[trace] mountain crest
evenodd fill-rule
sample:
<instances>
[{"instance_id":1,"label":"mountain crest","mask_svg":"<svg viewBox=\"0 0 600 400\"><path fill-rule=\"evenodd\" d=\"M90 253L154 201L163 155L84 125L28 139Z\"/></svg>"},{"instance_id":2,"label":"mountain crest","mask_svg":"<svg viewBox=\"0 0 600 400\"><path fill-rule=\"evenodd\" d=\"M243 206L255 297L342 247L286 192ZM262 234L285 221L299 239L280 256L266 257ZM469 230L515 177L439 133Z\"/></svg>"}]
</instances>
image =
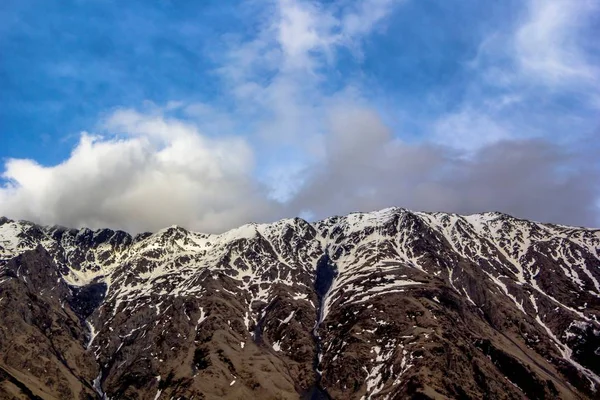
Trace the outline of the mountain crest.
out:
<instances>
[{"instance_id":1,"label":"mountain crest","mask_svg":"<svg viewBox=\"0 0 600 400\"><path fill-rule=\"evenodd\" d=\"M0 323L5 327L0 336L0 353L7 354L9 343L36 339L37 346L24 346L22 356L0 358L0 394L16 381L36 395L67 398L89 396L159 398L220 398L399 398L595 398L600 384L600 231L532 222L495 212L470 215L414 212L399 207L333 217L313 223L297 218L266 224L248 224L221 234L196 233L177 226L133 237L123 231L45 227L0 217ZM27 359L44 359L43 368L57 372L58 381L45 383L43 370L28 372ZM28 315L27 307L35 307L48 316L42 330Z\"/></svg>"}]
</instances>

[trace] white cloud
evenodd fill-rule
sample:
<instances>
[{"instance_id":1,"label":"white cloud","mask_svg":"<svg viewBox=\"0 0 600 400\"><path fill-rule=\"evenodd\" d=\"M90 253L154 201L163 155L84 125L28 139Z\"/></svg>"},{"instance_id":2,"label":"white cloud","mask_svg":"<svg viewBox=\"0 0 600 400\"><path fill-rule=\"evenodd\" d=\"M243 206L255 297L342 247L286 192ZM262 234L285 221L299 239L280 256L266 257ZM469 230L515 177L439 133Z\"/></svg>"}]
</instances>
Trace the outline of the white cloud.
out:
<instances>
[{"instance_id":1,"label":"white cloud","mask_svg":"<svg viewBox=\"0 0 600 400\"><path fill-rule=\"evenodd\" d=\"M68 226L111 227L132 231L153 230L173 224L204 231L221 231L248 221L264 219L268 211L270 216L277 216L277 206L269 203L252 177L253 155L248 143L238 138L210 139L199 133L193 125L155 115L143 115L131 110L120 110L111 115L104 124L111 133L120 133L120 138L94 136L84 133L68 160L54 167L41 166L30 160L8 160L3 176L11 182L0 190L1 213L16 218L22 218L44 223L56 223Z\"/></svg>"}]
</instances>

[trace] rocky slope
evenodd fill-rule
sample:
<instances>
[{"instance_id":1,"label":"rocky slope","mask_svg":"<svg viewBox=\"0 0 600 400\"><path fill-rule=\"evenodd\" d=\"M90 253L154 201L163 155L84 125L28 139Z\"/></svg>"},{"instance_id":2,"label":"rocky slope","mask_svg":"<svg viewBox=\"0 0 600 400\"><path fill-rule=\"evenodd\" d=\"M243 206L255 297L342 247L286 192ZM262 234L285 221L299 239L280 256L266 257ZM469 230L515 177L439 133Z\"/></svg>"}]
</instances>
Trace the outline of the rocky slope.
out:
<instances>
[{"instance_id":1,"label":"rocky slope","mask_svg":"<svg viewBox=\"0 0 600 400\"><path fill-rule=\"evenodd\" d=\"M177 226L133 237L124 232L107 230L74 230L0 218L0 398L85 399L211 399L224 398L299 399L390 399L487 398L510 399L597 398L600 380L600 231L536 223L496 213L461 216L452 214L412 212L395 208L371 213L358 213L311 223L295 218L264 225L250 224L219 235L194 233Z\"/></svg>"}]
</instances>

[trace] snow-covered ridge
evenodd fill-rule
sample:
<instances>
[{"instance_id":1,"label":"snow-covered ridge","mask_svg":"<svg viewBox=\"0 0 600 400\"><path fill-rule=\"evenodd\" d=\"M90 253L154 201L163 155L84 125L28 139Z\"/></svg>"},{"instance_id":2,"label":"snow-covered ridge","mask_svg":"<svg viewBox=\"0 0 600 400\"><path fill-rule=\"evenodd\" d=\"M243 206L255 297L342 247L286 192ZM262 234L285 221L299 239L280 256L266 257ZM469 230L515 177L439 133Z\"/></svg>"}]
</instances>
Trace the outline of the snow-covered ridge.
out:
<instances>
[{"instance_id":1,"label":"snow-covered ridge","mask_svg":"<svg viewBox=\"0 0 600 400\"><path fill-rule=\"evenodd\" d=\"M443 281L474 307L482 306L480 297L470 289L469 279L485 280L491 291L505 297L518 312L528 316L550 335L563 357L578 368L595 384L600 384L599 378L571 359L567 340L572 339L569 328L581 324L598 324L597 313L587 307L600 299L600 230L544 224L515 218L502 213L486 213L461 216L456 214L413 212L398 207L378 211L330 218L311 223L298 218L281 220L271 224L248 224L220 234L197 233L175 226L134 237L122 231L42 227L28 222L0 219L0 270L6 261L26 251L41 245L52 255L65 281L73 286L102 281L108 285L106 300L111 314L146 306L154 307L158 315L168 297L192 296L199 297L216 292L244 299L244 324L250 335L279 289L284 288L292 299L313 304L315 268L320 258L327 253L339 272L323 301L322 319L347 304L364 304L379 296L415 290L437 279ZM552 317L558 311L570 316L566 326L557 326ZM553 282L559 281L562 288L554 291ZM207 317L203 313L198 325ZM212 283L218 281L218 289Z\"/></svg>"},{"instance_id":2,"label":"snow-covered ridge","mask_svg":"<svg viewBox=\"0 0 600 400\"><path fill-rule=\"evenodd\" d=\"M510 286L527 284L539 295L543 295L585 320L593 319L574 306L547 294L539 281L542 262L549 258L576 288L600 297L598 262L600 258L600 230L560 226L526 221L495 212L462 216L456 214L413 212L400 208L390 208L379 211L329 218L311 224L299 218L282 220L271 224L248 224L221 234L196 233L177 226L168 227L153 234L144 234L134 237L122 231L43 227L23 221L0 220L0 260L7 260L25 251L41 245L53 256L65 280L72 285L84 285L97 281L104 281L110 286L117 281L119 290L109 290L109 297L124 302L153 293L164 295L199 293L204 290L199 277L201 271L208 270L225 275L240 282L256 301L268 302L270 289L278 283L296 287L294 297L306 298L306 291L297 288L307 287L311 282L298 282L292 271L299 268L310 274L320 257L326 252L331 255L340 273L335 281L325 302L325 314L340 295L356 287L356 282L370 278L375 271L387 275L389 279L379 282L379 288L369 289L367 293L395 290L402 291L408 286L420 284L417 276L408 277L399 273L399 267L407 266L422 273L444 278L454 290L467 296L474 305L477 300L469 297L467 287L456 282L466 273L455 265L460 258L479 266L492 283L522 311L530 299L517 298ZM432 254L438 257L437 265L424 261ZM359 301L366 298L358 294L352 299Z\"/></svg>"},{"instance_id":3,"label":"snow-covered ridge","mask_svg":"<svg viewBox=\"0 0 600 400\"><path fill-rule=\"evenodd\" d=\"M247 224L220 234L209 234L193 232L178 226L172 226L151 234L139 235L135 238L124 232L105 229L95 231L85 228L78 230L53 227L41 227L26 221L14 221L4 218L0 219L0 260L6 260L41 245L54 255L57 263L68 268L65 278L71 284L82 285L107 276L119 266L131 259L143 256L167 262L182 255L204 255L209 263L217 258L224 248L237 241L261 238L281 238L287 230L300 227L306 229L311 227L317 231L317 239L323 249L336 249L338 237L360 236L360 241L355 247L376 245L391 235L381 230L394 219L415 218L432 230L439 232L458 253L472 260L485 257L484 249L493 247L514 264L519 282L523 281L523 272L519 266L529 249L539 243L553 241L570 242L600 259L600 230L537 223L515 218L496 212L460 216L456 214L413 212L400 208L390 208L368 213L353 213L343 217L331 217L311 224L299 218L281 220L270 224ZM398 243L401 257L418 268L418 263L407 242ZM577 254L555 254L565 257L585 268L581 261L576 261ZM400 230L396 236L401 235L405 239L415 232ZM160 256L154 253L160 249ZM594 285L599 293L600 287Z\"/></svg>"}]
</instances>

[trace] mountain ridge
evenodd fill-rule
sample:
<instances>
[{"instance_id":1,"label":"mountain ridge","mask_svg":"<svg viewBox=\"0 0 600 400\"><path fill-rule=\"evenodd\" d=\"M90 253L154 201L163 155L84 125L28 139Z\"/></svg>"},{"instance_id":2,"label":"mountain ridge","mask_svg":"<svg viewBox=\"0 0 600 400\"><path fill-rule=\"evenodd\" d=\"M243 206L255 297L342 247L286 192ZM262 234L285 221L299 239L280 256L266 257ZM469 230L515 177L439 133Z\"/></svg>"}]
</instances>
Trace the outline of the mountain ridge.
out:
<instances>
[{"instance_id":1,"label":"mountain ridge","mask_svg":"<svg viewBox=\"0 0 600 400\"><path fill-rule=\"evenodd\" d=\"M495 212L460 216L456 214L412 212L401 208L338 216L311 223L296 217L267 224L248 224L220 234L195 233L176 226L134 236L121 231L46 227L0 218L0 297L8 284L28 285L21 280L41 268L5 266L36 263L54 271L70 290L56 295L66 301L57 305L46 299L62 327L64 314L80 322L70 347L81 346L72 359L91 363L79 373L64 360L81 386L77 396L133 397L238 398L257 394L265 398L297 398L313 391L332 398L443 398L477 398L491 395L500 398L592 398L600 384L598 356L600 329L600 230L531 222ZM317 266L325 254L336 271L326 292L317 294ZM77 288L105 284L99 304L77 299ZM452 379L442 373L450 364L465 376ZM26 292L53 292L57 288L46 287ZM152 350L149 357L143 355L145 346ZM209 375L214 382L199 382ZM10 364L0 359L0 368ZM24 254L35 260L17 258Z\"/></svg>"}]
</instances>

